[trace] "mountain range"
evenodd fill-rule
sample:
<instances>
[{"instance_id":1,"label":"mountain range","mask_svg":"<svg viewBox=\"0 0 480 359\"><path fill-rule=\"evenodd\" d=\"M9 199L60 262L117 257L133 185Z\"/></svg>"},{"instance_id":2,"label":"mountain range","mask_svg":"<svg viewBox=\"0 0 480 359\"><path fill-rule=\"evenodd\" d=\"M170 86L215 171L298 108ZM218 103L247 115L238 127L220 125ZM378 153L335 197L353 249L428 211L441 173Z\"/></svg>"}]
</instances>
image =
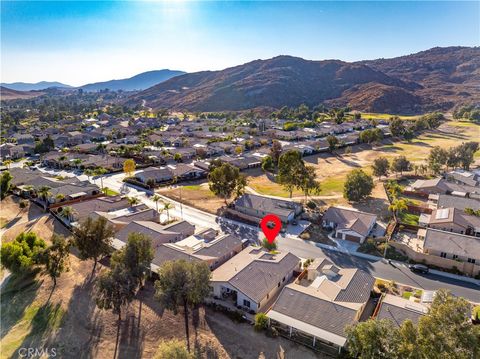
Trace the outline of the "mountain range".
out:
<instances>
[{"instance_id":1,"label":"mountain range","mask_svg":"<svg viewBox=\"0 0 480 359\"><path fill-rule=\"evenodd\" d=\"M0 87L0 97L2 100L23 99L28 99L40 96L44 94L44 92L38 91L22 91L14 90L1 86Z\"/></svg>"},{"instance_id":2,"label":"mountain range","mask_svg":"<svg viewBox=\"0 0 480 359\"><path fill-rule=\"evenodd\" d=\"M58 82L50 82L44 81L36 83L26 83L22 82L8 83L7 82L0 85L11 90L22 91L31 91L44 90L49 88L70 89L82 89L85 91L98 91L106 89L114 91L121 90L128 91L143 90L176 76L184 74L186 72L173 70L163 69L165 70L157 70L141 73L132 77L123 79L92 83L77 87L75 87Z\"/></svg>"},{"instance_id":3,"label":"mountain range","mask_svg":"<svg viewBox=\"0 0 480 359\"><path fill-rule=\"evenodd\" d=\"M177 76L131 96L127 101L129 105L144 103L149 107L199 111L219 111L230 110L234 111L258 108L279 108L283 106L297 106L304 103L312 107L321 103L332 106L349 106L356 110L405 114L414 114L435 110L448 110L460 103L480 103L480 47L448 47L446 48L434 48L411 55L388 59L353 62L352 63L336 60L312 61L290 56L280 56L265 60L258 60L219 71L204 71Z\"/></svg>"}]
</instances>

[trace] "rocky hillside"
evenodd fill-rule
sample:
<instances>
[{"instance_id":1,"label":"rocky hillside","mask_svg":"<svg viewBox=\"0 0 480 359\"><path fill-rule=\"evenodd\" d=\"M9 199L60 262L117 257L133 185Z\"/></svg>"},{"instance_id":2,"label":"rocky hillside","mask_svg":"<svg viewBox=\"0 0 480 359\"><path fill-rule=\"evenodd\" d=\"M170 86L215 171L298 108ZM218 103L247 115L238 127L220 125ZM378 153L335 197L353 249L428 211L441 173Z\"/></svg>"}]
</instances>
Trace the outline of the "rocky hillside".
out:
<instances>
[{"instance_id":1,"label":"rocky hillside","mask_svg":"<svg viewBox=\"0 0 480 359\"><path fill-rule=\"evenodd\" d=\"M480 48L453 48L437 48L404 57L349 63L336 60L311 61L289 56L281 56L266 60L258 60L220 71L199 72L178 76L136 94L127 100L129 104L138 104L145 100L147 106L155 108L168 108L180 110L205 111L240 110L262 107L278 108L284 106L296 106L303 103L313 106L322 103L339 106L348 105L357 110L409 114L437 109L446 110L460 103L480 102L479 78L480 66Z\"/></svg>"}]
</instances>

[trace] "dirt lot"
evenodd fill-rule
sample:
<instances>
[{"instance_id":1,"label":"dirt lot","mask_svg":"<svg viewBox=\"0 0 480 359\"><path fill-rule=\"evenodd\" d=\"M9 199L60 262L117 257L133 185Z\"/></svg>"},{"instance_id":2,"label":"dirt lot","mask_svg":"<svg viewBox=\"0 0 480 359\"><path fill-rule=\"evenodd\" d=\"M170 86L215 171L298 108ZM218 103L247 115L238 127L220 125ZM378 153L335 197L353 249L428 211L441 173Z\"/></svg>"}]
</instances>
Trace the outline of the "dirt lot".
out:
<instances>
[{"instance_id":1,"label":"dirt lot","mask_svg":"<svg viewBox=\"0 0 480 359\"><path fill-rule=\"evenodd\" d=\"M74 251L70 258L70 270L61 276L53 293L51 279L40 272L35 276L19 277L11 276L2 284L1 301L1 358L16 357L18 349L24 347L55 348L62 358L113 358L117 329L117 317L109 311L102 311L97 308L93 299L93 282L90 278L92 267L92 261L80 261ZM256 333L250 325L234 323L228 317L208 309L200 308L191 315L191 343L201 358L257 358L263 353L266 358L276 358L276 353L283 348L287 358L319 358L311 350L281 338L267 338L263 333ZM164 311L154 298L153 284L150 281L128 308L124 310L120 333L120 345L118 358L152 358L159 344L163 340L174 338L184 339L184 328L182 312L176 316L169 311ZM31 230L48 240L54 231L63 234L69 234L54 218L33 207L21 211L15 201L9 198L2 205L2 213L9 223L4 231L3 240L10 240L23 231Z\"/></svg>"},{"instance_id":2,"label":"dirt lot","mask_svg":"<svg viewBox=\"0 0 480 359\"><path fill-rule=\"evenodd\" d=\"M109 312L97 309L92 298L93 283L90 279L92 262L83 262L71 255L71 269L59 279L57 287L51 296L52 283L49 278L39 274L35 279L14 279L6 284L2 294L2 358L9 357L23 346L57 348L63 358L113 358L117 326L116 316ZM268 358L276 358L276 354L282 347L288 358L321 358L308 349L281 338L267 338L263 333L256 333L249 324L236 324L222 314L200 308L191 315L191 336L192 344L200 354L199 358L258 358L261 352ZM184 339L183 314L174 315L170 312L163 310L153 298L153 284L148 282L146 287L124 313L120 334L120 346L118 358L152 358L161 340L175 338ZM140 298L143 306L139 315Z\"/></svg>"},{"instance_id":3,"label":"dirt lot","mask_svg":"<svg viewBox=\"0 0 480 359\"><path fill-rule=\"evenodd\" d=\"M46 213L38 206L29 203L27 207L23 209L18 206L19 199L11 196L1 202L1 216L4 218L6 225L1 229L2 241L9 241L13 239L18 235L23 232L33 231L42 238L48 240L54 232L68 236L69 232L58 221L54 221L53 217Z\"/></svg>"},{"instance_id":4,"label":"dirt lot","mask_svg":"<svg viewBox=\"0 0 480 359\"><path fill-rule=\"evenodd\" d=\"M182 198L182 202L186 204L200 209L213 214L217 214L218 209L224 206L224 201L213 194L208 187L208 183L204 181L203 183L182 186L182 190L179 186L175 188L169 187L165 187L158 190L157 192L178 201Z\"/></svg>"}]
</instances>

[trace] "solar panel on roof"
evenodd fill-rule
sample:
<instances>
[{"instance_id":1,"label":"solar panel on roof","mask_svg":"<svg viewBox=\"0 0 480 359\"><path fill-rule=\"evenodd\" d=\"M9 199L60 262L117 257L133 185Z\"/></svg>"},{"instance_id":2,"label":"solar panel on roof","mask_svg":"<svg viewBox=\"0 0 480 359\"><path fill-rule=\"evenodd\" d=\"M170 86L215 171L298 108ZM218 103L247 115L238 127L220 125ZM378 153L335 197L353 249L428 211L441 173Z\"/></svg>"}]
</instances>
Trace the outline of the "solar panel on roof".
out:
<instances>
[{"instance_id":1,"label":"solar panel on roof","mask_svg":"<svg viewBox=\"0 0 480 359\"><path fill-rule=\"evenodd\" d=\"M443 209L437 210L435 218L438 219L447 219L449 215L449 209L447 208L448 209Z\"/></svg>"}]
</instances>

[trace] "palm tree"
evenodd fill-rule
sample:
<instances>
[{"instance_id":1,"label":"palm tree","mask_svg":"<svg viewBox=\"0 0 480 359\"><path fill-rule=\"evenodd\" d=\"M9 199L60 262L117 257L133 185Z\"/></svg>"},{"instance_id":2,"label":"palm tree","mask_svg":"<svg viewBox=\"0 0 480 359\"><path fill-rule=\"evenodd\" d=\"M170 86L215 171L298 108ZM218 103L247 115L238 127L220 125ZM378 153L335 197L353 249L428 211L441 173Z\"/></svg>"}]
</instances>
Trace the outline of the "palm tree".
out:
<instances>
[{"instance_id":1,"label":"palm tree","mask_svg":"<svg viewBox=\"0 0 480 359\"><path fill-rule=\"evenodd\" d=\"M91 169L86 169L84 172L85 175L87 175L89 181L90 181L90 177L94 175L94 171Z\"/></svg>"},{"instance_id":2,"label":"palm tree","mask_svg":"<svg viewBox=\"0 0 480 359\"><path fill-rule=\"evenodd\" d=\"M127 197L127 201L128 201L130 206L132 207L135 206L135 205L140 203L140 200L138 198L134 197Z\"/></svg>"},{"instance_id":3,"label":"palm tree","mask_svg":"<svg viewBox=\"0 0 480 359\"><path fill-rule=\"evenodd\" d=\"M26 191L28 191L29 192L29 196L31 196L32 192L34 192L35 188L31 185L25 185L24 187L23 185L23 190Z\"/></svg>"},{"instance_id":4,"label":"palm tree","mask_svg":"<svg viewBox=\"0 0 480 359\"><path fill-rule=\"evenodd\" d=\"M174 205L168 202L167 201L164 205L164 210L168 211L167 212L167 216L168 222L170 221L169 210L174 208Z\"/></svg>"},{"instance_id":5,"label":"palm tree","mask_svg":"<svg viewBox=\"0 0 480 359\"><path fill-rule=\"evenodd\" d=\"M77 159L79 158L75 159L71 162L74 163L76 166L78 170L80 168L80 164L84 161L81 159Z\"/></svg>"},{"instance_id":6,"label":"palm tree","mask_svg":"<svg viewBox=\"0 0 480 359\"><path fill-rule=\"evenodd\" d=\"M52 189L48 186L43 186L39 188L38 192L37 192L41 199L42 198L44 201L44 210L46 210L48 205L48 197L52 196L51 195L50 189Z\"/></svg>"},{"instance_id":7,"label":"palm tree","mask_svg":"<svg viewBox=\"0 0 480 359\"><path fill-rule=\"evenodd\" d=\"M65 195L61 193L58 193L55 198L59 201L62 201L65 197Z\"/></svg>"},{"instance_id":8,"label":"palm tree","mask_svg":"<svg viewBox=\"0 0 480 359\"><path fill-rule=\"evenodd\" d=\"M402 212L408 209L408 206L406 200L402 199L394 199L388 208L391 212L395 213L397 216Z\"/></svg>"},{"instance_id":9,"label":"palm tree","mask_svg":"<svg viewBox=\"0 0 480 359\"><path fill-rule=\"evenodd\" d=\"M47 186L41 186L38 191L38 193L42 199L46 202L48 197L52 196L50 191L51 187Z\"/></svg>"},{"instance_id":10,"label":"palm tree","mask_svg":"<svg viewBox=\"0 0 480 359\"><path fill-rule=\"evenodd\" d=\"M71 221L73 218L74 214L78 213L70 206L64 206L60 214L61 216L65 218L69 221Z\"/></svg>"},{"instance_id":11,"label":"palm tree","mask_svg":"<svg viewBox=\"0 0 480 359\"><path fill-rule=\"evenodd\" d=\"M93 173L94 173L95 176L99 176L101 180L101 187L103 191L103 175L108 172L105 168L101 167L99 167L95 169Z\"/></svg>"},{"instance_id":12,"label":"palm tree","mask_svg":"<svg viewBox=\"0 0 480 359\"><path fill-rule=\"evenodd\" d=\"M108 187L104 187L102 190L103 193L108 196L109 190L110 192L110 188Z\"/></svg>"},{"instance_id":13,"label":"palm tree","mask_svg":"<svg viewBox=\"0 0 480 359\"><path fill-rule=\"evenodd\" d=\"M152 202L153 200L156 204L156 211L159 212L158 203L158 201L162 198L157 194L155 194L152 198Z\"/></svg>"}]
</instances>

